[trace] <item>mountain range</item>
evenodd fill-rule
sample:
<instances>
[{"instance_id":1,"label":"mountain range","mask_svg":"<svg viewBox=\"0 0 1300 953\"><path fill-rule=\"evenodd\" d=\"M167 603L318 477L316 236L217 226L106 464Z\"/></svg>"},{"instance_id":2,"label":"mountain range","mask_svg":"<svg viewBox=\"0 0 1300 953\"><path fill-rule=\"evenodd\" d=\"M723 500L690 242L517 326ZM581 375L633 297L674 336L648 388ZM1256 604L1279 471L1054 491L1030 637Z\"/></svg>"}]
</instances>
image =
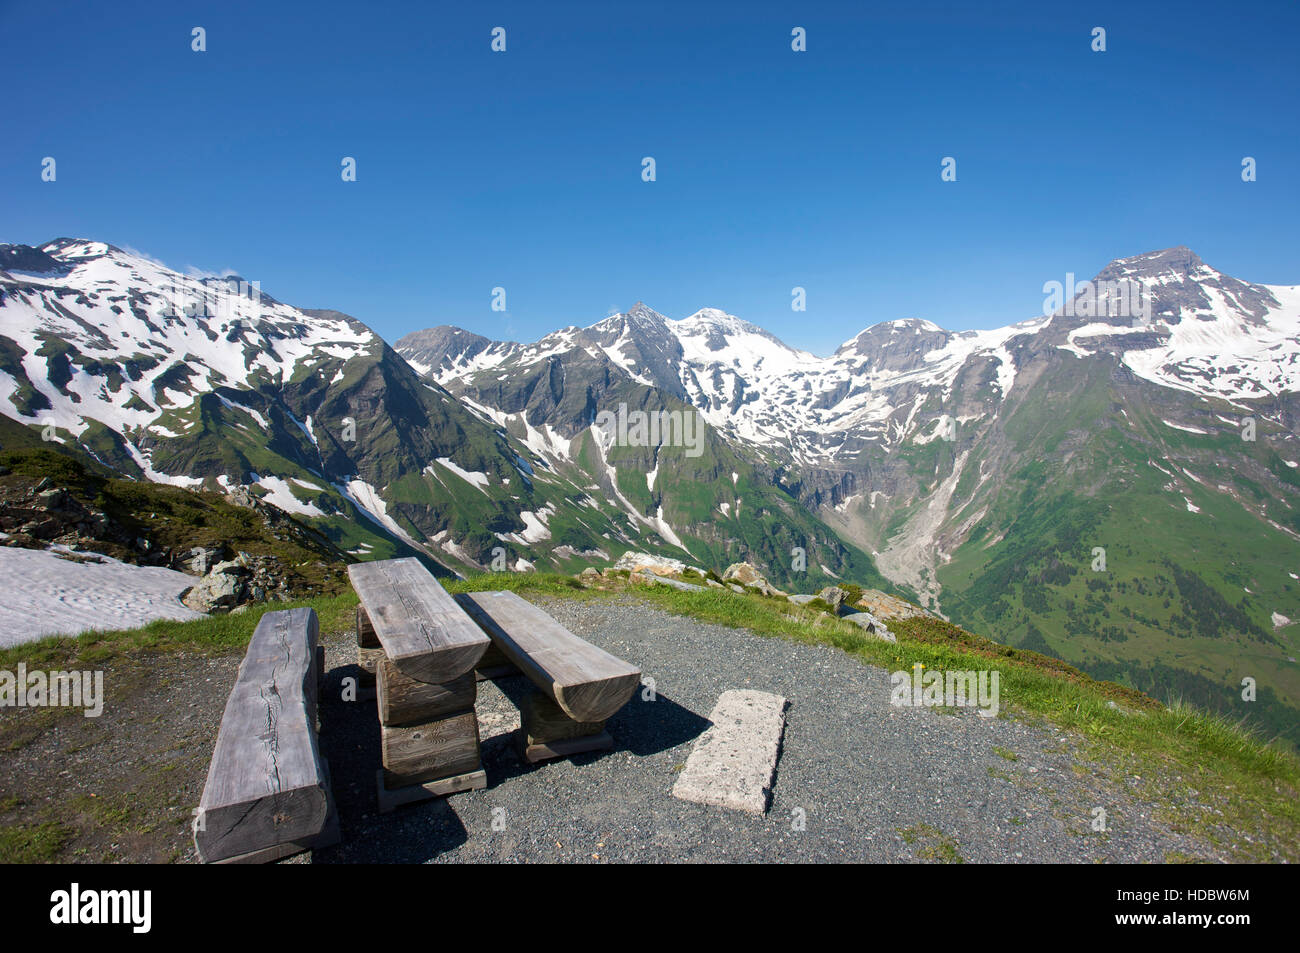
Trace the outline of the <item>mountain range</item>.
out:
<instances>
[{"instance_id":1,"label":"mountain range","mask_svg":"<svg viewBox=\"0 0 1300 953\"><path fill-rule=\"evenodd\" d=\"M413 333L390 345L352 316L283 304L237 276L192 278L104 242L59 239L40 246L0 245L0 412L129 476L210 489L245 488L316 526L341 548L364 558L416 552L442 571L580 569L637 548L713 568L748 559L782 587L807 591L839 579L894 590L998 641L1058 656L1093 674L1249 715L1267 731L1300 743L1300 673L1294 660L1300 607L1300 450L1294 433L1300 378L1300 287L1252 284L1218 272L1182 246L1114 261L1089 283L1067 281L1059 307L995 330L951 332L918 318L873 324L824 358L790 347L754 324L712 308L675 321L642 304L586 327L567 327L532 343L496 341L447 325ZM624 439L598 422L611 412L701 422L698 442ZM1242 679L1257 682L1258 699L1243 710Z\"/></svg>"}]
</instances>

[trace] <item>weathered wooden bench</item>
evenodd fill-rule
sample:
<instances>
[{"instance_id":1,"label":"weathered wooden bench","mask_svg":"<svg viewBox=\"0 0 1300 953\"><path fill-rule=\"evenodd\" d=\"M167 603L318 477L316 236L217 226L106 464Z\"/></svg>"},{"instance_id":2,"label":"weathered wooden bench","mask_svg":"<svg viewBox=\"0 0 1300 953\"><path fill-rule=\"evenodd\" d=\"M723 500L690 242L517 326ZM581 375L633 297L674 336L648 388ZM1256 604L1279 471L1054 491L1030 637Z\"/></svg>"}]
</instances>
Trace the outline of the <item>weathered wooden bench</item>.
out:
<instances>
[{"instance_id":1,"label":"weathered wooden bench","mask_svg":"<svg viewBox=\"0 0 1300 953\"><path fill-rule=\"evenodd\" d=\"M625 705L640 683L641 670L575 635L541 609L508 590L460 594L455 599L491 639L494 646L539 689L521 705L521 739L524 757L531 763L611 747L614 741L605 729L605 721Z\"/></svg>"},{"instance_id":2,"label":"weathered wooden bench","mask_svg":"<svg viewBox=\"0 0 1300 953\"><path fill-rule=\"evenodd\" d=\"M376 779L380 810L385 813L405 803L487 786L482 766L478 725L474 709L477 691L474 669L491 642L416 558L402 558L349 565L349 578L360 601L357 624L359 665L374 671L383 763Z\"/></svg>"},{"instance_id":3,"label":"weathered wooden bench","mask_svg":"<svg viewBox=\"0 0 1300 953\"><path fill-rule=\"evenodd\" d=\"M317 699L324 662L318 650L318 619L311 608L266 612L256 627L225 708L194 826L194 840L201 859L208 863L268 862L305 850L337 843L339 836L327 765L320 753L317 735Z\"/></svg>"}]
</instances>

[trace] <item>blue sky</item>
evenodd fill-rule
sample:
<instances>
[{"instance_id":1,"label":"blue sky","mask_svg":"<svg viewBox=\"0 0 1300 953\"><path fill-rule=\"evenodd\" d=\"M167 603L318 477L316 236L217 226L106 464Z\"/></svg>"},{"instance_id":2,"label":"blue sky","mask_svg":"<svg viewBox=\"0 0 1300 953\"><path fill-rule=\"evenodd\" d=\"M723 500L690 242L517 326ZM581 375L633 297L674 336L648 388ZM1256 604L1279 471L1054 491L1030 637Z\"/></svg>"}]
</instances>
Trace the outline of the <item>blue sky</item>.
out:
<instances>
[{"instance_id":1,"label":"blue sky","mask_svg":"<svg viewBox=\"0 0 1300 953\"><path fill-rule=\"evenodd\" d=\"M1093 274L1113 258L1186 243L1212 265L1249 281L1300 284L1300 142L1298 136L1300 7L1290 2L1225 4L765 3L189 3L36 4L0 2L0 53L7 92L0 122L0 241L35 243L62 236L93 238L142 250L174 267L238 271L284 302L351 312L391 340L417 328L449 322L495 338L533 339L560 326L591 323L640 299L673 318L716 306L760 324L792 344L823 354L873 322L917 315L953 329L999 326L1041 312L1044 281ZM1257 158L1258 182L1241 182L1242 156ZM357 158L357 182L340 180L341 157ZM940 181L942 157L957 158L957 182ZM57 182L40 181L42 157L56 157ZM207 52L191 51L191 27L207 29ZM656 158L657 182L641 181L641 157ZM1107 29L1107 52L1090 50L1092 27ZM791 51L792 27L807 29L807 52ZM791 311L792 287L806 288L808 311ZM493 287L506 288L507 313L490 310ZM506 53L489 49L494 26L506 28Z\"/></svg>"}]
</instances>

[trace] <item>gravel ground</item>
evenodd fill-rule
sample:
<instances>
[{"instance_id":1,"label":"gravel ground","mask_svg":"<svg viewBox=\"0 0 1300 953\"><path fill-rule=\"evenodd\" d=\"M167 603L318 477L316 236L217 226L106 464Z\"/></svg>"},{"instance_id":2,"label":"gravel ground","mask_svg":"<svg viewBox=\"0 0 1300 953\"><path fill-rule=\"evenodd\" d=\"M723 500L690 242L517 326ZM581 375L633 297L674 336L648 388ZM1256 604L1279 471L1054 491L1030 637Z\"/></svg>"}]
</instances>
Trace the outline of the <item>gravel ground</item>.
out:
<instances>
[{"instance_id":1,"label":"gravel ground","mask_svg":"<svg viewBox=\"0 0 1300 953\"><path fill-rule=\"evenodd\" d=\"M325 640L329 674L321 696L322 750L329 760L344 839L341 845L288 859L286 863L540 861L932 861L1019 862L1164 861L1171 856L1226 859L1209 845L1167 829L1135 795L1081 765L1064 733L1015 720L889 705L889 675L826 647L801 645L667 614L625 595L615 600L542 602L550 613L583 637L640 666L657 684L654 702L637 695L608 724L616 748L534 766L519 758L511 736L519 722L517 701L533 688L522 676L481 684L477 703L488 787L377 814L375 795L380 732L373 702L342 702L342 679L355 673L355 636L349 632ZM0 848L14 826L64 831L57 859L124 862L197 861L188 826L200 795L222 711L240 659L184 653L142 654L106 663L103 717L88 719L69 709L5 709L0 721ZM771 806L764 817L679 801L669 793L720 693L737 687L777 692L791 701ZM1110 831L1091 831L1092 808L1106 808ZM1168 795L1184 794L1177 779L1169 779Z\"/></svg>"},{"instance_id":2,"label":"gravel ground","mask_svg":"<svg viewBox=\"0 0 1300 953\"><path fill-rule=\"evenodd\" d=\"M379 761L379 729L371 704L339 702L341 679L354 671L336 651L322 706L323 749L330 762L345 842L288 862L469 862L776 861L1161 862L1174 855L1223 860L1211 846L1161 825L1149 806L1079 763L1064 733L1011 719L890 706L888 672L863 665L832 648L801 645L677 617L625 597L617 601L541 603L575 633L638 665L654 679L658 697L649 702L638 695L608 723L616 749L533 766L517 755L510 735L519 724L516 701L532 688L522 676L480 684L478 705L488 788L376 814L373 776ZM669 792L720 693L733 687L778 692L791 702L770 810L764 817L676 800ZM1106 809L1108 832L1091 830L1094 807Z\"/></svg>"}]
</instances>

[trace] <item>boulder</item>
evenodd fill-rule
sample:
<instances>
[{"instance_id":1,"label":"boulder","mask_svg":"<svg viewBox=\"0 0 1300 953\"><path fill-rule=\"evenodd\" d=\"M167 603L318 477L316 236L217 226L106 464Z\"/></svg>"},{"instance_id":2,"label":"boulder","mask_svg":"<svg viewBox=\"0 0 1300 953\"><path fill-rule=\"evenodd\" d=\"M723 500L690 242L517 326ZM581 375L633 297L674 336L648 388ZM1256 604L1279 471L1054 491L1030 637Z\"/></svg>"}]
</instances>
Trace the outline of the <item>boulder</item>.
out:
<instances>
[{"instance_id":1,"label":"boulder","mask_svg":"<svg viewBox=\"0 0 1300 953\"><path fill-rule=\"evenodd\" d=\"M793 594L787 596L788 601L796 605L803 606L808 604L818 598L817 596L805 594Z\"/></svg>"},{"instance_id":2,"label":"boulder","mask_svg":"<svg viewBox=\"0 0 1300 953\"><path fill-rule=\"evenodd\" d=\"M233 504L244 508L257 509L260 501L245 486L234 486L227 490L226 495L227 500Z\"/></svg>"},{"instance_id":3,"label":"boulder","mask_svg":"<svg viewBox=\"0 0 1300 953\"><path fill-rule=\"evenodd\" d=\"M843 590L836 586L831 586L825 588L819 592L818 598L830 605L834 610L838 611L846 598L846 594Z\"/></svg>"},{"instance_id":4,"label":"boulder","mask_svg":"<svg viewBox=\"0 0 1300 953\"><path fill-rule=\"evenodd\" d=\"M593 585L599 582L602 577L600 572L592 567L586 567L578 575L578 579L586 585Z\"/></svg>"},{"instance_id":5,"label":"boulder","mask_svg":"<svg viewBox=\"0 0 1300 953\"><path fill-rule=\"evenodd\" d=\"M246 585L239 575L231 573L218 573L214 571L185 593L182 598L183 604L196 611L208 613L228 612L243 602L246 594Z\"/></svg>"},{"instance_id":6,"label":"boulder","mask_svg":"<svg viewBox=\"0 0 1300 953\"><path fill-rule=\"evenodd\" d=\"M649 585L660 584L683 591L703 591L704 587L666 577L645 573L632 573L629 578L633 581Z\"/></svg>"},{"instance_id":7,"label":"boulder","mask_svg":"<svg viewBox=\"0 0 1300 953\"><path fill-rule=\"evenodd\" d=\"M723 580L727 582L734 582L744 585L756 585L760 582L767 583L765 579L756 567L746 562L729 565L723 575Z\"/></svg>"},{"instance_id":8,"label":"boulder","mask_svg":"<svg viewBox=\"0 0 1300 953\"><path fill-rule=\"evenodd\" d=\"M646 553L628 552L623 554L613 566L613 570L626 570L630 572L648 572L660 576L681 574L686 568L684 562L666 557Z\"/></svg>"},{"instance_id":9,"label":"boulder","mask_svg":"<svg viewBox=\"0 0 1300 953\"><path fill-rule=\"evenodd\" d=\"M927 610L901 599L878 590L865 590L855 606L883 620L896 619L901 620L918 616L939 618Z\"/></svg>"},{"instance_id":10,"label":"boulder","mask_svg":"<svg viewBox=\"0 0 1300 953\"><path fill-rule=\"evenodd\" d=\"M723 578L724 582L734 583L755 588L765 595L774 596L786 596L784 592L771 585L756 567L746 562L731 564L724 573Z\"/></svg>"},{"instance_id":11,"label":"boulder","mask_svg":"<svg viewBox=\"0 0 1300 953\"><path fill-rule=\"evenodd\" d=\"M210 568L209 575L213 576L224 575L228 575L241 576L250 574L247 563L243 558L241 553L241 558L217 563Z\"/></svg>"},{"instance_id":12,"label":"boulder","mask_svg":"<svg viewBox=\"0 0 1300 953\"><path fill-rule=\"evenodd\" d=\"M66 497L64 491L58 488L55 488L42 491L36 494L36 499L39 505L51 509L58 509L64 502Z\"/></svg>"},{"instance_id":13,"label":"boulder","mask_svg":"<svg viewBox=\"0 0 1300 953\"><path fill-rule=\"evenodd\" d=\"M201 576L207 574L209 570L219 562L223 553L222 549L215 547L194 547L189 551L187 565L192 573Z\"/></svg>"}]
</instances>

